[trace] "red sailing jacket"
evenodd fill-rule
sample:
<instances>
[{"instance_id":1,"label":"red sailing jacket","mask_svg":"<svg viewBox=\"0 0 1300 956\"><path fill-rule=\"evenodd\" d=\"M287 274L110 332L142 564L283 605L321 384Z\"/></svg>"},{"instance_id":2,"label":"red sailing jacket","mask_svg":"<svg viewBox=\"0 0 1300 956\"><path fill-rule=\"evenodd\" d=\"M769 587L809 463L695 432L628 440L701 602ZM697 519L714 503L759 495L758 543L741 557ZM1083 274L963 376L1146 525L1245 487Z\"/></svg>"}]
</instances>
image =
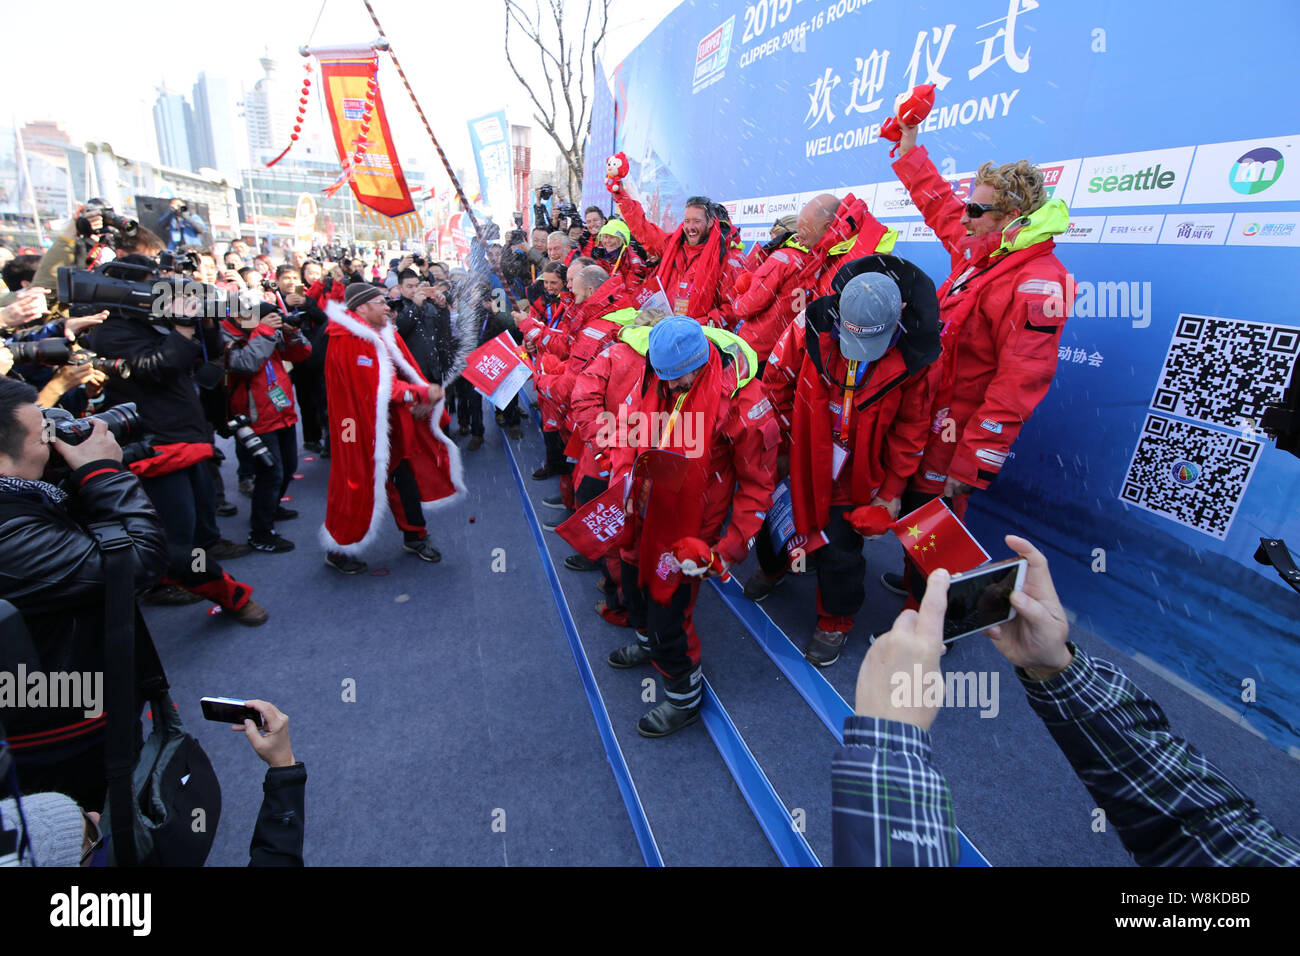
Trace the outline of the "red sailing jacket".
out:
<instances>
[{"instance_id":1,"label":"red sailing jacket","mask_svg":"<svg viewBox=\"0 0 1300 956\"><path fill-rule=\"evenodd\" d=\"M985 488L998 475L1019 432L1047 391L1056 370L1059 340L1072 303L1066 300L1066 270L1054 254L1054 241L1046 235L1026 246L997 233L969 238L960 224L963 206L929 160L924 147L915 147L892 165L920 211L952 256L953 271L938 292L943 325L943 363L947 384L941 381L932 414L932 434L918 477L920 486L932 491L949 476L975 488ZM1069 214L1057 199L1029 217L1032 224L1041 213ZM952 418L958 435L957 443L942 440L944 419ZM1004 241L1013 241L1012 251L994 256Z\"/></svg>"},{"instance_id":2,"label":"red sailing jacket","mask_svg":"<svg viewBox=\"0 0 1300 956\"><path fill-rule=\"evenodd\" d=\"M245 414L249 417L253 431L259 435L295 425L298 420L294 403L294 394L288 370L283 361L302 362L311 355L311 347L300 332L286 325L277 331L261 323L249 333L227 318L220 323L227 346L227 362L230 370L228 392L231 415Z\"/></svg>"},{"instance_id":3,"label":"red sailing jacket","mask_svg":"<svg viewBox=\"0 0 1300 956\"><path fill-rule=\"evenodd\" d=\"M872 364L854 391L849 437L851 453L838 482L832 482L832 449L848 366L832 333L817 334L817 350L806 349L806 323L802 313L787 329L768 360L763 382L783 432L782 449L789 454L791 491L796 529L808 537L827 526L835 496L843 494L853 506L868 505L876 496L889 500L900 497L918 466L929 434L933 364L912 376L897 345Z\"/></svg>"},{"instance_id":4,"label":"red sailing jacket","mask_svg":"<svg viewBox=\"0 0 1300 956\"><path fill-rule=\"evenodd\" d=\"M741 323L735 331L756 350L760 361L766 361L777 341L795 317L806 305L796 293L799 287L799 275L810 254L798 246L792 237L786 244L770 253L751 275L747 289L735 297L734 314Z\"/></svg>"},{"instance_id":5,"label":"red sailing jacket","mask_svg":"<svg viewBox=\"0 0 1300 956\"><path fill-rule=\"evenodd\" d=\"M769 509L775 480L777 450L780 440L779 429L760 381L753 377L737 390L736 365L727 358L719 377L721 392L713 432L710 437L702 508L698 528L688 529L684 534L701 538L731 565L743 560ZM622 442L614 446L611 483L631 471L638 450ZM646 404L645 393L658 387L660 381L643 358L643 388L632 391L630 408L634 411ZM720 532L725 521L728 525L725 534ZM654 569L642 569L643 577Z\"/></svg>"},{"instance_id":6,"label":"red sailing jacket","mask_svg":"<svg viewBox=\"0 0 1300 956\"><path fill-rule=\"evenodd\" d=\"M592 475L608 479L610 471L609 443L615 439L612 423L617 421L618 411L638 384L646 359L631 346L615 339L590 360L575 377L570 398L570 421L574 440L582 442L575 474Z\"/></svg>"}]
</instances>

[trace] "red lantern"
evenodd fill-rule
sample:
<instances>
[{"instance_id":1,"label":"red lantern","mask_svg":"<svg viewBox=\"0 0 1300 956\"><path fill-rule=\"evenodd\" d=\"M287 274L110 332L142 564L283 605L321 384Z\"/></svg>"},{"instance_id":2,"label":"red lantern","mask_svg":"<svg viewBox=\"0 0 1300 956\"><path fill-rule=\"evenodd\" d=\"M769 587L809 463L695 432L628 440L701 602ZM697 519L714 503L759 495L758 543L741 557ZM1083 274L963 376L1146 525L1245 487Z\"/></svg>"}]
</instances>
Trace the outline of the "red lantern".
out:
<instances>
[{"instance_id":1,"label":"red lantern","mask_svg":"<svg viewBox=\"0 0 1300 956\"><path fill-rule=\"evenodd\" d=\"M300 104L305 105L308 101L308 100L307 96L304 96L300 98Z\"/></svg>"},{"instance_id":2,"label":"red lantern","mask_svg":"<svg viewBox=\"0 0 1300 956\"><path fill-rule=\"evenodd\" d=\"M301 125L297 124L296 123L293 127L293 132L298 134L301 130Z\"/></svg>"},{"instance_id":3,"label":"red lantern","mask_svg":"<svg viewBox=\"0 0 1300 956\"><path fill-rule=\"evenodd\" d=\"M297 132L290 134L290 137L291 141L297 141L299 137Z\"/></svg>"}]
</instances>

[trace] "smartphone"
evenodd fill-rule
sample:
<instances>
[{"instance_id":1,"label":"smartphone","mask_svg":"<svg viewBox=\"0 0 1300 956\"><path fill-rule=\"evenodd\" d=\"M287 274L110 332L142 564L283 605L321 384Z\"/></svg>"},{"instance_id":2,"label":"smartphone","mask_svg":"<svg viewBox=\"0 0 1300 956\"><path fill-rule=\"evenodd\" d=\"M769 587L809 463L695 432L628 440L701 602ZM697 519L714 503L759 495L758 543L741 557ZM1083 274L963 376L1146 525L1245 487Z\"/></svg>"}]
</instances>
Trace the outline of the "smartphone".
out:
<instances>
[{"instance_id":1,"label":"smartphone","mask_svg":"<svg viewBox=\"0 0 1300 956\"><path fill-rule=\"evenodd\" d=\"M235 725L241 725L245 719L251 719L260 729L263 725L261 714L255 709L246 705L246 700L220 697L205 697L200 700L204 719Z\"/></svg>"},{"instance_id":2,"label":"smartphone","mask_svg":"<svg viewBox=\"0 0 1300 956\"><path fill-rule=\"evenodd\" d=\"M1009 602L1012 591L1022 590L1028 562L1023 558L1012 558L989 564L952 576L948 594L948 606L945 614L943 640L949 642L982 631L991 626L1012 620L1017 614Z\"/></svg>"}]
</instances>

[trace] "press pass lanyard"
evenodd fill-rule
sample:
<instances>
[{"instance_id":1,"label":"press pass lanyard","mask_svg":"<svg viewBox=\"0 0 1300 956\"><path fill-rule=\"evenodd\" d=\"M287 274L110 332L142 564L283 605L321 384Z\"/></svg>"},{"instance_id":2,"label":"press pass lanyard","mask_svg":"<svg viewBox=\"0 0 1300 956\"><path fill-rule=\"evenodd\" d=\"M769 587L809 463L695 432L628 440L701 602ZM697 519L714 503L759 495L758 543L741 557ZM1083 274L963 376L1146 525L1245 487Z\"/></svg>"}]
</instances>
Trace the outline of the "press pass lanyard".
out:
<instances>
[{"instance_id":1,"label":"press pass lanyard","mask_svg":"<svg viewBox=\"0 0 1300 956\"><path fill-rule=\"evenodd\" d=\"M665 449L668 445L671 435L680 416L681 409L689 392L684 390L678 397L658 446L660 450Z\"/></svg>"}]
</instances>

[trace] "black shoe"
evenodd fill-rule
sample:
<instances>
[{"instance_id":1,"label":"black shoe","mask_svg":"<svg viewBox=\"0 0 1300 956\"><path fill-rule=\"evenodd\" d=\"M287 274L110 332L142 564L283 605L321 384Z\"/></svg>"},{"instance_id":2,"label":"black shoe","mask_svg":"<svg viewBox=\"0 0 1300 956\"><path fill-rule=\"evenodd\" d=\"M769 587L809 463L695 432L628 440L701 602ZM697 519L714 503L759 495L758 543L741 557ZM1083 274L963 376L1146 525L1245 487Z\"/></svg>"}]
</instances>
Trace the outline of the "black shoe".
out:
<instances>
[{"instance_id":1,"label":"black shoe","mask_svg":"<svg viewBox=\"0 0 1300 956\"><path fill-rule=\"evenodd\" d=\"M315 454L319 454L324 450L320 441L315 441L311 442L305 442L302 450L311 452Z\"/></svg>"},{"instance_id":2,"label":"black shoe","mask_svg":"<svg viewBox=\"0 0 1300 956\"><path fill-rule=\"evenodd\" d=\"M370 570L365 562L339 552L328 552L325 560L326 564L342 573L351 575L364 573Z\"/></svg>"},{"instance_id":3,"label":"black shoe","mask_svg":"<svg viewBox=\"0 0 1300 956\"><path fill-rule=\"evenodd\" d=\"M611 652L608 656L607 661L611 667L619 669L627 669L650 663L652 658L651 652L639 642L635 642Z\"/></svg>"},{"instance_id":4,"label":"black shoe","mask_svg":"<svg viewBox=\"0 0 1300 956\"><path fill-rule=\"evenodd\" d=\"M699 705L689 709L681 709L669 701L664 701L641 718L637 726L638 731L643 737L654 738L665 737L697 722L700 718L701 710Z\"/></svg>"},{"instance_id":5,"label":"black shoe","mask_svg":"<svg viewBox=\"0 0 1300 956\"><path fill-rule=\"evenodd\" d=\"M887 590L895 594L906 597L910 595L910 591L904 586L904 579L902 575L886 572L881 574L880 581L883 587Z\"/></svg>"},{"instance_id":6,"label":"black shoe","mask_svg":"<svg viewBox=\"0 0 1300 956\"><path fill-rule=\"evenodd\" d=\"M574 571L598 571L603 567L603 563L591 560L582 555L574 553L568 556L563 562L565 567Z\"/></svg>"},{"instance_id":7,"label":"black shoe","mask_svg":"<svg viewBox=\"0 0 1300 956\"><path fill-rule=\"evenodd\" d=\"M427 538L404 542L403 547L407 552L414 554L422 560L431 563L436 563L440 561L442 556Z\"/></svg>"},{"instance_id":8,"label":"black shoe","mask_svg":"<svg viewBox=\"0 0 1300 956\"><path fill-rule=\"evenodd\" d=\"M504 425L505 423L504 412L498 410L495 413L495 420L498 425Z\"/></svg>"},{"instance_id":9,"label":"black shoe","mask_svg":"<svg viewBox=\"0 0 1300 956\"><path fill-rule=\"evenodd\" d=\"M225 539L221 539L216 543L205 550L208 558L218 561L225 561L245 556L251 552L252 548L247 544L241 544Z\"/></svg>"},{"instance_id":10,"label":"black shoe","mask_svg":"<svg viewBox=\"0 0 1300 956\"><path fill-rule=\"evenodd\" d=\"M319 456L323 459L330 459L330 449L329 445L326 441L323 445L323 448Z\"/></svg>"},{"instance_id":11,"label":"black shoe","mask_svg":"<svg viewBox=\"0 0 1300 956\"><path fill-rule=\"evenodd\" d=\"M278 506L274 514L274 520L279 521L296 519L299 515L299 511L282 506Z\"/></svg>"},{"instance_id":12,"label":"black shoe","mask_svg":"<svg viewBox=\"0 0 1300 956\"><path fill-rule=\"evenodd\" d=\"M272 531L264 533L251 533L248 539L248 544L252 549L265 553L284 553L295 549L294 543Z\"/></svg>"},{"instance_id":13,"label":"black shoe","mask_svg":"<svg viewBox=\"0 0 1300 956\"><path fill-rule=\"evenodd\" d=\"M541 501L546 506L554 508L567 509L567 507L564 503L562 495L558 494L546 497Z\"/></svg>"},{"instance_id":14,"label":"black shoe","mask_svg":"<svg viewBox=\"0 0 1300 956\"><path fill-rule=\"evenodd\" d=\"M555 466L545 464L534 472L531 476L533 480L541 481L551 477L558 476L564 473L562 470Z\"/></svg>"},{"instance_id":15,"label":"black shoe","mask_svg":"<svg viewBox=\"0 0 1300 956\"><path fill-rule=\"evenodd\" d=\"M219 501L214 512L221 517L228 517L238 515L238 510L237 506L223 499Z\"/></svg>"},{"instance_id":16,"label":"black shoe","mask_svg":"<svg viewBox=\"0 0 1300 956\"><path fill-rule=\"evenodd\" d=\"M523 436L522 428L518 425L506 426L506 433L509 438L517 441L522 440Z\"/></svg>"},{"instance_id":17,"label":"black shoe","mask_svg":"<svg viewBox=\"0 0 1300 956\"><path fill-rule=\"evenodd\" d=\"M744 596L756 602L760 602L767 598L770 594L783 579L782 577L774 578L769 577L759 568L746 582L743 590Z\"/></svg>"},{"instance_id":18,"label":"black shoe","mask_svg":"<svg viewBox=\"0 0 1300 956\"><path fill-rule=\"evenodd\" d=\"M484 444L484 436L473 436L467 445L467 451L475 451L481 449Z\"/></svg>"},{"instance_id":19,"label":"black shoe","mask_svg":"<svg viewBox=\"0 0 1300 956\"><path fill-rule=\"evenodd\" d=\"M193 604L203 600L201 596L185 590L175 585L159 585L146 592L140 599L143 604L154 606L177 606Z\"/></svg>"},{"instance_id":20,"label":"black shoe","mask_svg":"<svg viewBox=\"0 0 1300 956\"><path fill-rule=\"evenodd\" d=\"M555 531L558 527L575 513L567 511L564 514L558 517L547 518L541 521L541 525L545 531Z\"/></svg>"},{"instance_id":21,"label":"black shoe","mask_svg":"<svg viewBox=\"0 0 1300 956\"><path fill-rule=\"evenodd\" d=\"M820 667L828 667L835 663L847 636L846 632L828 632L816 628L805 651L805 658L812 663Z\"/></svg>"}]
</instances>

